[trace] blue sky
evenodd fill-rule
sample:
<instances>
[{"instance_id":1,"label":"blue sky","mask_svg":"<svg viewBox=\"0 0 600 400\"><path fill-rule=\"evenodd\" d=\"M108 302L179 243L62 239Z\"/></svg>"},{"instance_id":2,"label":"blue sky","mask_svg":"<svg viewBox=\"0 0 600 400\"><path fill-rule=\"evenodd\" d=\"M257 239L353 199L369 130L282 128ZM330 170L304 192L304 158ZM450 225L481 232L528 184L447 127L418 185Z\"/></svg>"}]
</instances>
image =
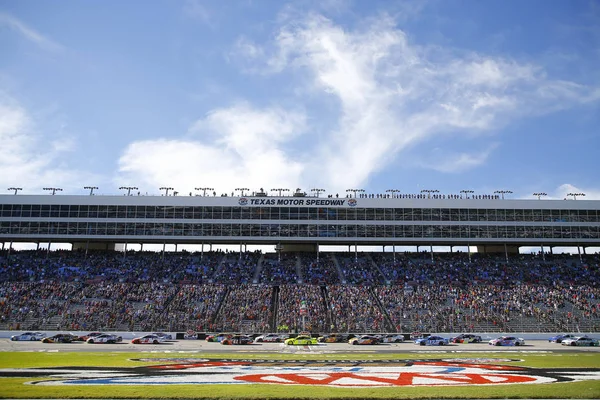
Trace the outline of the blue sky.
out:
<instances>
[{"instance_id":1,"label":"blue sky","mask_svg":"<svg viewBox=\"0 0 600 400\"><path fill-rule=\"evenodd\" d=\"M83 185L99 186L97 194L117 194L119 186L137 185L142 193L157 194L160 186L171 186L184 195L198 187L213 187L221 194L237 188L325 188L329 194L344 193L346 188L362 188L373 194L396 188L407 194L433 188L451 194L467 188L483 195L501 189L514 191L513 197L532 198L533 192L547 192L550 198L563 198L570 192L586 192L586 199L599 198L598 161L600 131L600 0L461 1L455 0L407 1L179 1L1 1L0 10L0 188L23 187L23 193L42 193L42 187L56 186L71 194L86 194Z\"/></svg>"}]
</instances>

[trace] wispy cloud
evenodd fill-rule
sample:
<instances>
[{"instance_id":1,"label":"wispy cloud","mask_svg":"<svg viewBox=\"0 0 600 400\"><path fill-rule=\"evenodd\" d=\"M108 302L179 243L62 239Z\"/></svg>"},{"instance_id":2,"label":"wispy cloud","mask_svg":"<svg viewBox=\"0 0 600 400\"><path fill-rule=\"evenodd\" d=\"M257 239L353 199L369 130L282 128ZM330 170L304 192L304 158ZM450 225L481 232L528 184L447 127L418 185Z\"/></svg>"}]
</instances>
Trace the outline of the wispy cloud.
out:
<instances>
[{"instance_id":1,"label":"wispy cloud","mask_svg":"<svg viewBox=\"0 0 600 400\"><path fill-rule=\"evenodd\" d=\"M271 189L266 185L273 185L286 187L292 182L300 182L303 169L302 163L282 151L280 145L289 140L304 130L305 123L303 114L275 108L265 109L256 109L244 103L229 108L215 110L205 117L195 122L190 129L191 139L170 140L166 139L141 141L131 144L119 160L120 175L115 179L117 184L124 182L136 182L147 187L154 188L168 184L183 192L191 192L196 187L210 186L222 191L232 191L237 187L248 187L254 190L264 186L266 190Z\"/></svg>"},{"instance_id":2,"label":"wispy cloud","mask_svg":"<svg viewBox=\"0 0 600 400\"><path fill-rule=\"evenodd\" d=\"M497 143L494 143L485 149L480 151L473 150L473 152L455 152L450 150L439 148L435 148L427 158L419 163L419 167L427 168L446 173L460 173L477 167L486 163L489 157L498 145Z\"/></svg>"},{"instance_id":3,"label":"wispy cloud","mask_svg":"<svg viewBox=\"0 0 600 400\"><path fill-rule=\"evenodd\" d=\"M261 186L279 185L307 187L311 183L333 192L367 183L370 177L417 144L431 142L441 135L453 135L463 140L486 135L518 118L541 114L598 100L600 91L596 88L548 77L543 67L511 59L449 48L419 46L410 41L407 34L396 26L395 20L386 15L373 19L365 19L358 29L343 27L318 13L298 15L287 9L271 42L257 43L245 37L240 38L235 46L239 56L236 60L245 72L281 75L289 82L288 93L303 93L293 100L303 105L302 111L287 111L276 107L234 106L218 110L201 120L201 125L209 126L213 141L191 139L185 142L164 140L133 143L121 158L120 170L155 185L172 176L190 176L194 181L211 180L220 186L234 186L245 182ZM482 165L503 140L495 136L481 154L449 154L438 170L455 173ZM319 131L319 136L312 142L307 142L302 153L289 151L290 143L297 139L305 124L297 121L308 121L308 130ZM167 175L151 165L165 147L170 151ZM333 114L327 114L318 108L322 103L314 99L333 101L338 105ZM272 120L287 128L276 134L260 121ZM149 154L154 154L147 163L140 161ZM219 118L215 116L229 116L235 123ZM191 148L198 160L191 162ZM324 131L323 125L334 127ZM235 173L225 173L230 167Z\"/></svg>"},{"instance_id":4,"label":"wispy cloud","mask_svg":"<svg viewBox=\"0 0 600 400\"><path fill-rule=\"evenodd\" d=\"M21 35L26 39L32 42L45 50L55 52L64 50L63 46L38 32L17 18L4 12L0 12L0 26L5 26Z\"/></svg>"},{"instance_id":5,"label":"wispy cloud","mask_svg":"<svg viewBox=\"0 0 600 400\"><path fill-rule=\"evenodd\" d=\"M214 12L207 7L207 3L199 0L185 0L183 7L183 11L184 15L194 20L199 21L209 27L214 29L218 25L215 21L215 16Z\"/></svg>"},{"instance_id":6,"label":"wispy cloud","mask_svg":"<svg viewBox=\"0 0 600 400\"><path fill-rule=\"evenodd\" d=\"M4 95L0 95L0 159L0 189L12 186L23 187L24 191L31 193L40 192L43 186L59 186L67 192L82 184L91 174L78 170L69 168L68 164L64 162L64 155L73 148L73 141L67 138L65 145L65 136L61 134L63 141L59 142L50 131L43 134L37 132L37 124L24 107L20 105L14 100Z\"/></svg>"}]
</instances>

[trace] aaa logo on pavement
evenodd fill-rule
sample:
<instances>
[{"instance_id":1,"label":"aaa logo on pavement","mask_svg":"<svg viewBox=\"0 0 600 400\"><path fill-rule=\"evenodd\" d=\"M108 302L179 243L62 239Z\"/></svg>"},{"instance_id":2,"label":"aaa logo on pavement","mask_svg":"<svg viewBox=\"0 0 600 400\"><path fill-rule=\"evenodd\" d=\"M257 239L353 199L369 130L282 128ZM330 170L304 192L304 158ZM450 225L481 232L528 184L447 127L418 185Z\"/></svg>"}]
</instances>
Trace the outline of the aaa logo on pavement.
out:
<instances>
[{"instance_id":1,"label":"aaa logo on pavement","mask_svg":"<svg viewBox=\"0 0 600 400\"><path fill-rule=\"evenodd\" d=\"M590 380L600 380L600 368L552 369L541 369L499 364L518 361L504 359L424 360L344 361L311 361L221 360L169 358L155 359L137 359L137 361L160 361L166 364L129 368L77 367L35 368L23 369L0 369L0 377L56 378L49 380L28 382L37 385L160 385L187 384L267 384L290 385L318 385L338 387L440 386L474 385L530 384Z\"/></svg>"}]
</instances>

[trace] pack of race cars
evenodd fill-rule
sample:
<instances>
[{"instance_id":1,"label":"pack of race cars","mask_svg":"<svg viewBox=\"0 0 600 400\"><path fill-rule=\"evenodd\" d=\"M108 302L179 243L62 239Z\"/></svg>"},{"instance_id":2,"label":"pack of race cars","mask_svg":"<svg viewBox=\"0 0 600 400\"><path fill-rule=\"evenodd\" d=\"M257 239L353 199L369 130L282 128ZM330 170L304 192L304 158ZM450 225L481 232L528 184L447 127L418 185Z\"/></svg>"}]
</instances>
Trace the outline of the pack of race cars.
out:
<instances>
[{"instance_id":1,"label":"pack of race cars","mask_svg":"<svg viewBox=\"0 0 600 400\"><path fill-rule=\"evenodd\" d=\"M437 335L411 334L408 341L403 334L377 334L355 335L344 333L333 333L316 337L308 332L302 332L295 336L273 333L265 334L254 337L250 335L229 333L219 333L207 336L205 340L209 342L216 342L225 345L245 345L267 343L280 343L285 346L311 346L334 343L347 343L353 345L374 345L390 343L401 343L409 341L419 346L446 346L452 344L483 343L482 336L466 333L450 338L445 338ZM102 343L113 344L124 342L122 337L111 333L93 332L80 336L69 333L59 333L49 336L41 332L33 332L29 331L9 337L11 341L40 341L44 343L61 343L84 342L89 344ZM548 342L560 344L564 346L599 346L599 340L585 335L567 334L561 334L549 338ZM131 339L131 344L161 344L172 340L172 335L161 332L155 332ZM493 346L525 346L525 339L514 336L506 335L489 340L488 345Z\"/></svg>"}]
</instances>

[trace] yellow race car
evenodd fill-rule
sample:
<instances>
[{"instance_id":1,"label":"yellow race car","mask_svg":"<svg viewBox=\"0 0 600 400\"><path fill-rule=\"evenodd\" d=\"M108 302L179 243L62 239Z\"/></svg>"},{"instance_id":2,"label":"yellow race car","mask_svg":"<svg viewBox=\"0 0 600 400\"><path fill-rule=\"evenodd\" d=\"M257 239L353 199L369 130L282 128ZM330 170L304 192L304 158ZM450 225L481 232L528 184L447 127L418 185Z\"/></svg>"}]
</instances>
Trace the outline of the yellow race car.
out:
<instances>
[{"instance_id":1,"label":"yellow race car","mask_svg":"<svg viewBox=\"0 0 600 400\"><path fill-rule=\"evenodd\" d=\"M299 335L298 337L286 339L284 343L287 345L314 345L318 344L318 343L317 339L312 337L308 335Z\"/></svg>"}]
</instances>

